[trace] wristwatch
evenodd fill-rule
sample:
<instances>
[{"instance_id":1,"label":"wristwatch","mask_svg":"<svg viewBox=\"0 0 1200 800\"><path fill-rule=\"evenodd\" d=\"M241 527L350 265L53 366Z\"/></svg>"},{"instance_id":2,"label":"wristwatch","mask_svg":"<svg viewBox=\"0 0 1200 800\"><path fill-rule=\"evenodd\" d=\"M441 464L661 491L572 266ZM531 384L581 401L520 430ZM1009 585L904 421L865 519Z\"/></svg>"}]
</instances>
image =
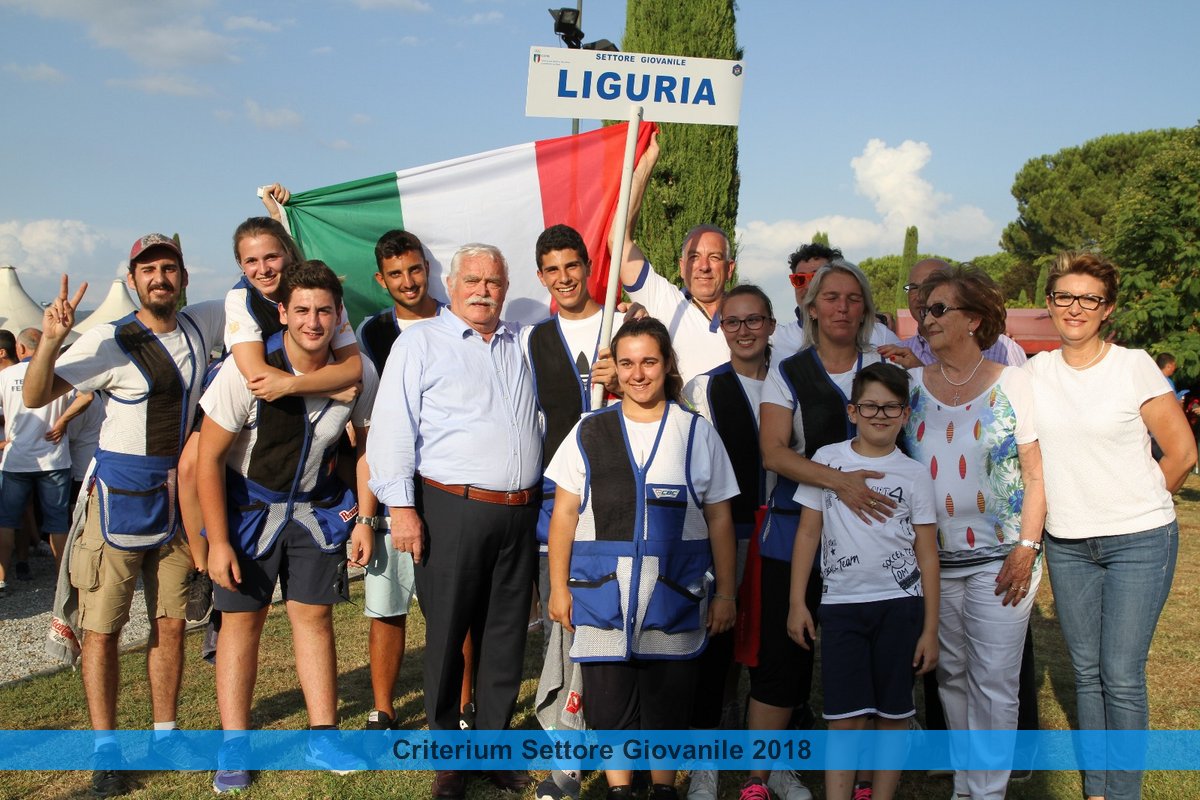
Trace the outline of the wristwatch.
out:
<instances>
[{"instance_id":1,"label":"wristwatch","mask_svg":"<svg viewBox=\"0 0 1200 800\"><path fill-rule=\"evenodd\" d=\"M374 530L377 526L378 517L372 516L366 516L358 515L355 519L356 524L365 524Z\"/></svg>"},{"instance_id":2,"label":"wristwatch","mask_svg":"<svg viewBox=\"0 0 1200 800\"><path fill-rule=\"evenodd\" d=\"M1023 539L1019 539L1017 543L1018 546L1025 547L1031 549L1036 553L1040 553L1042 550L1042 543L1039 541Z\"/></svg>"}]
</instances>

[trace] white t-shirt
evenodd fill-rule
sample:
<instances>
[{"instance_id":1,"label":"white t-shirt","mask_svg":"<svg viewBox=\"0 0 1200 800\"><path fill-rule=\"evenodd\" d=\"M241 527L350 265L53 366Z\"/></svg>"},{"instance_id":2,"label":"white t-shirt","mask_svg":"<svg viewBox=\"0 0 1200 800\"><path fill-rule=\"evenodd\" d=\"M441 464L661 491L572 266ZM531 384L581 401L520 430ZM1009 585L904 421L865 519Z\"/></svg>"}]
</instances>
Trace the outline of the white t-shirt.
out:
<instances>
[{"instance_id":1,"label":"white t-shirt","mask_svg":"<svg viewBox=\"0 0 1200 800\"><path fill-rule=\"evenodd\" d=\"M248 309L246 295L249 290L243 287L236 287L227 292L224 303L225 323L224 342L226 349L231 350L234 345L247 342L257 342L261 343L265 341L262 330L257 321ZM349 322L344 304L337 319L337 328L331 343L331 349L336 350L348 345L356 343L354 331Z\"/></svg>"},{"instance_id":2,"label":"white t-shirt","mask_svg":"<svg viewBox=\"0 0 1200 800\"><path fill-rule=\"evenodd\" d=\"M712 411L708 404L708 386L712 376L703 374L695 377L684 386L683 395L688 404L699 414L711 423L712 419ZM760 407L765 379L761 380L737 374L739 382L753 411L756 427L760 421Z\"/></svg>"},{"instance_id":3,"label":"white t-shirt","mask_svg":"<svg viewBox=\"0 0 1200 800\"><path fill-rule=\"evenodd\" d=\"M74 399L75 393L70 391L41 408L30 409L25 406L22 395L23 385L29 362L23 361L0 372L0 411L5 415L7 444L0 454L0 470L8 472L36 472L70 468L69 435L65 434L57 444L46 440L46 434Z\"/></svg>"},{"instance_id":4,"label":"white t-shirt","mask_svg":"<svg viewBox=\"0 0 1200 800\"><path fill-rule=\"evenodd\" d=\"M1147 352L1113 345L1099 361L1085 370L1074 370L1062 360L1061 350L1039 353L1029 360L1023 370L1031 376L1035 419L1042 452L1047 500L1046 528L1052 536L1074 539L1133 533L1168 525L1177 515L1162 472L1150 454L1150 437L1140 413L1142 404L1171 390Z\"/></svg>"},{"instance_id":5,"label":"white t-shirt","mask_svg":"<svg viewBox=\"0 0 1200 800\"><path fill-rule=\"evenodd\" d=\"M248 388L245 379L234 365L227 362L219 371L199 402L207 417L227 431L239 434L230 449L226 462L231 469L246 475L257 436L257 400ZM378 387L378 376L369 358L363 362L362 391L352 403L333 403L326 397L303 395L309 420L314 424L314 439L309 452L310 468L302 489L311 489L316 477L308 474L315 462L320 462L323 451L335 443L343 430L347 419L357 428L369 428L371 412Z\"/></svg>"},{"instance_id":6,"label":"white t-shirt","mask_svg":"<svg viewBox=\"0 0 1200 800\"><path fill-rule=\"evenodd\" d=\"M702 504L710 504L729 499L740 493L737 480L725 449L712 425L702 418L696 426L694 439L692 443L690 468L693 487ZM546 470L546 476L568 491L580 496L584 493L586 474L585 458L579 446L577 424L561 445ZM638 423L625 417L624 421L631 449L639 467L644 465L645 460L652 448L660 426L659 422Z\"/></svg>"},{"instance_id":7,"label":"white t-shirt","mask_svg":"<svg viewBox=\"0 0 1200 800\"><path fill-rule=\"evenodd\" d=\"M70 421L68 429L72 476L72 480L81 481L85 478L89 466L99 442L100 430L105 416L104 405L99 395L94 395L92 401L84 412Z\"/></svg>"},{"instance_id":8,"label":"white t-shirt","mask_svg":"<svg viewBox=\"0 0 1200 800\"><path fill-rule=\"evenodd\" d=\"M912 390L910 395L911 415L905 431L908 452L929 470L938 500L939 550L943 573L954 569L957 575L967 574L1005 557L1019 538L1024 488L1017 447L1038 440L1034 417L1032 388L1027 374L1019 367L1004 367L995 383L956 407L940 403L923 385L924 366L910 370Z\"/></svg>"},{"instance_id":9,"label":"white t-shirt","mask_svg":"<svg viewBox=\"0 0 1200 800\"><path fill-rule=\"evenodd\" d=\"M884 478L867 480L870 489L895 501L897 506L892 516L883 523L864 524L831 490L804 484L798 486L794 499L802 505L822 512L821 551L821 568L824 581L822 603L859 603L923 595L914 546L916 524L934 524L937 520L932 481L923 465L907 457L898 449L883 457L869 457L856 452L848 441L822 447L814 455L812 461L843 471L869 470L884 473Z\"/></svg>"},{"instance_id":10,"label":"white t-shirt","mask_svg":"<svg viewBox=\"0 0 1200 800\"><path fill-rule=\"evenodd\" d=\"M762 404L768 403L786 408L793 413L793 422L794 452L803 454L805 450L805 441L802 410L798 407L788 380L779 369L783 359L772 359L772 364L762 391ZM882 360L877 352L873 350L861 354L861 358L853 370L842 373L827 373L828 376L847 399L848 404L854 376L859 369Z\"/></svg>"},{"instance_id":11,"label":"white t-shirt","mask_svg":"<svg viewBox=\"0 0 1200 800\"><path fill-rule=\"evenodd\" d=\"M591 366L596 357L600 331L603 319L603 309L588 317L577 319L568 319L561 316L557 317L568 351L582 380L590 376ZM522 351L528 362L529 356L529 341L534 325L523 325L520 330L520 342ZM624 314L615 311L612 329L614 335L624 322Z\"/></svg>"},{"instance_id":12,"label":"white t-shirt","mask_svg":"<svg viewBox=\"0 0 1200 800\"><path fill-rule=\"evenodd\" d=\"M679 363L679 370L684 383L728 361L730 357L728 345L720 328L718 316L710 320L705 312L672 283L654 271L647 260L637 281L633 285L625 287L631 299L645 307L649 315L661 321L668 329Z\"/></svg>"},{"instance_id":13,"label":"white t-shirt","mask_svg":"<svg viewBox=\"0 0 1200 800\"><path fill-rule=\"evenodd\" d=\"M116 326L112 323L104 323L83 333L58 360L54 368L55 374L82 392L101 391L105 416L100 433L99 446L107 451L135 455L144 455L146 451L147 404L143 401L149 389L145 376L118 345L114 337ZM189 305L177 314L177 325L174 331L156 335L173 360L188 391L186 413L182 431L191 431L196 406L202 391L203 379L210 353L219 342L224 326L224 304L219 300Z\"/></svg>"},{"instance_id":14,"label":"white t-shirt","mask_svg":"<svg viewBox=\"0 0 1200 800\"><path fill-rule=\"evenodd\" d=\"M803 327L799 319L788 323L777 325L775 333L769 338L772 346L772 360L781 360L799 351L805 347L807 342ZM889 344L894 344L900 341L898 336L885 325L876 321L871 333L870 344L874 347Z\"/></svg>"}]
</instances>

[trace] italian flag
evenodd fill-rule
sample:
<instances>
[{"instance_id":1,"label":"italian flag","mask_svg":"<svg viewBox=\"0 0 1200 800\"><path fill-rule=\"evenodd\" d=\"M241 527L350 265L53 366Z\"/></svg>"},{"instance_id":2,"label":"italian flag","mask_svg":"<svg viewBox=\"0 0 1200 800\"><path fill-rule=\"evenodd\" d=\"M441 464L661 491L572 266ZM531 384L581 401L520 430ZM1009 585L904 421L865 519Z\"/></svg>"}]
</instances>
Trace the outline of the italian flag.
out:
<instances>
[{"instance_id":1,"label":"italian flag","mask_svg":"<svg viewBox=\"0 0 1200 800\"><path fill-rule=\"evenodd\" d=\"M445 280L452 254L464 243L479 242L497 246L509 261L510 283L503 318L528 322L542 320L550 314L547 292L537 280L534 250L537 237L550 225L567 224L581 232L593 265L588 290L603 304L609 261L608 234L616 210L628 122L577 135L538 141L294 194L285 208L288 226L308 258L324 260L337 273L345 277L345 303L352 323L391 304L391 299L375 281L374 245L383 232L395 228L411 231L424 242L430 262L430 292L445 301ZM655 126L643 121L637 140L637 158L645 151Z\"/></svg>"}]
</instances>

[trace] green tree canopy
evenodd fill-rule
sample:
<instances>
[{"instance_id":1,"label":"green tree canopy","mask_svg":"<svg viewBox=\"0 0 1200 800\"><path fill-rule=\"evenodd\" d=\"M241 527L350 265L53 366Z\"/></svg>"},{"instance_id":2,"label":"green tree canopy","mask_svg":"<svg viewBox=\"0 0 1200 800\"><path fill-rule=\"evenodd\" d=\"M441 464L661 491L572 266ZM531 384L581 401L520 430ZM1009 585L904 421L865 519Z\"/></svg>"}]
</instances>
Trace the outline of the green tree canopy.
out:
<instances>
[{"instance_id":1,"label":"green tree canopy","mask_svg":"<svg viewBox=\"0 0 1200 800\"><path fill-rule=\"evenodd\" d=\"M1120 198L1105 219L1104 251L1120 268L1120 288L1114 323L1119 336L1130 345L1154 352L1171 351L1178 359L1177 381L1186 383L1200 377L1200 125L1176 135L1136 169L1126 182Z\"/></svg>"},{"instance_id":2,"label":"green tree canopy","mask_svg":"<svg viewBox=\"0 0 1200 800\"><path fill-rule=\"evenodd\" d=\"M891 254L882 256L866 258L857 263L869 280L874 301L879 309L886 312L894 310L888 305L890 298L894 298L899 293L904 281L900 279L904 257L899 254ZM932 258L941 259L954 264L953 260L936 254L917 254L913 263ZM907 278L908 270L903 269L904 280ZM907 297L905 303L901 308L907 308Z\"/></svg>"},{"instance_id":3,"label":"green tree canopy","mask_svg":"<svg viewBox=\"0 0 1200 800\"><path fill-rule=\"evenodd\" d=\"M635 236L658 272L677 282L680 250L686 232L698 224L714 224L725 230L732 239L736 222L740 179L737 166L737 127L687 124L662 124L660 137L661 155L647 189ZM741 60L743 54L736 41L734 0L639 0L627 4L626 29L621 49L630 52Z\"/></svg>"},{"instance_id":4,"label":"green tree canopy","mask_svg":"<svg viewBox=\"0 0 1200 800\"><path fill-rule=\"evenodd\" d=\"M1094 246L1102 237L1102 220L1121 195L1123 186L1138 165L1181 134L1177 129L1100 136L1083 144L1029 160L1015 177L1012 193L1017 202L1018 219L1006 226L1001 238L1001 247L1027 266L1029 290L1033 292L1041 258L1054 256L1064 250Z\"/></svg>"}]
</instances>

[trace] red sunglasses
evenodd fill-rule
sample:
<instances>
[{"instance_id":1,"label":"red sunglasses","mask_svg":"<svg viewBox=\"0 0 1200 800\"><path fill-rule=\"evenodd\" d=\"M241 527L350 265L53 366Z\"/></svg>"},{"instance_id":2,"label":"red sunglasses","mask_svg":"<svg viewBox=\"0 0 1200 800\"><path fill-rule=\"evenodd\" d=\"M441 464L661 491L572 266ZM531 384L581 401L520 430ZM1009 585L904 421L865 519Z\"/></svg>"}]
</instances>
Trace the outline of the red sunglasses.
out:
<instances>
[{"instance_id":1,"label":"red sunglasses","mask_svg":"<svg viewBox=\"0 0 1200 800\"><path fill-rule=\"evenodd\" d=\"M813 273L803 272L805 273L791 273L789 276L789 281L792 287L796 289L804 289L809 283L813 277Z\"/></svg>"}]
</instances>

